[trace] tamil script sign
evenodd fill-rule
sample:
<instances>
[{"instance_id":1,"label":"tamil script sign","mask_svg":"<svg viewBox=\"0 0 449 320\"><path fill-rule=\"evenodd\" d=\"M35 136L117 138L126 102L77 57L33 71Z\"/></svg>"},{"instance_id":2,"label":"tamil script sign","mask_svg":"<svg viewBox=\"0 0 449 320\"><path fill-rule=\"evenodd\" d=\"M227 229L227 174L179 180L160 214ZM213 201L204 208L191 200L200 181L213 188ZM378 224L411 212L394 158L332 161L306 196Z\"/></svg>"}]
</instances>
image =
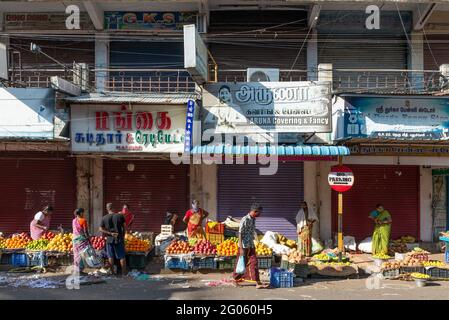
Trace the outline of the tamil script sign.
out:
<instances>
[{"instance_id":1,"label":"tamil script sign","mask_svg":"<svg viewBox=\"0 0 449 320\"><path fill-rule=\"evenodd\" d=\"M449 99L433 97L432 98L424 97L394 97L390 96L378 97L345 96L344 137L360 137L386 139L409 140L426 140L445 139L449 138Z\"/></svg>"},{"instance_id":2,"label":"tamil script sign","mask_svg":"<svg viewBox=\"0 0 449 320\"><path fill-rule=\"evenodd\" d=\"M114 107L102 105L94 106L81 106L73 105L71 109L71 131L72 151L77 152L155 152L160 153L183 152L186 115L186 106L157 106L137 105L129 108L125 105Z\"/></svg>"},{"instance_id":3,"label":"tamil script sign","mask_svg":"<svg viewBox=\"0 0 449 320\"><path fill-rule=\"evenodd\" d=\"M34 30L38 29L47 30L66 30L66 19L70 16L64 12L32 12L22 13L4 13L4 24L5 30ZM93 25L87 13L81 11L80 16L80 29L93 29Z\"/></svg>"},{"instance_id":4,"label":"tamil script sign","mask_svg":"<svg viewBox=\"0 0 449 320\"><path fill-rule=\"evenodd\" d=\"M186 24L196 23L198 13L194 12L104 12L104 27L108 30L182 30L183 26Z\"/></svg>"},{"instance_id":5,"label":"tamil script sign","mask_svg":"<svg viewBox=\"0 0 449 320\"><path fill-rule=\"evenodd\" d=\"M203 113L202 120L204 129L214 129L218 133L252 133L275 132L285 133L292 132L331 132L331 87L329 82L246 82L244 83L219 83L206 85L203 95Z\"/></svg>"},{"instance_id":6,"label":"tamil script sign","mask_svg":"<svg viewBox=\"0 0 449 320\"><path fill-rule=\"evenodd\" d=\"M425 145L425 144L405 146L401 145L361 145L357 144L349 146L351 156L365 155L382 156L396 156L400 155L409 156L426 156L449 157L449 145Z\"/></svg>"}]
</instances>

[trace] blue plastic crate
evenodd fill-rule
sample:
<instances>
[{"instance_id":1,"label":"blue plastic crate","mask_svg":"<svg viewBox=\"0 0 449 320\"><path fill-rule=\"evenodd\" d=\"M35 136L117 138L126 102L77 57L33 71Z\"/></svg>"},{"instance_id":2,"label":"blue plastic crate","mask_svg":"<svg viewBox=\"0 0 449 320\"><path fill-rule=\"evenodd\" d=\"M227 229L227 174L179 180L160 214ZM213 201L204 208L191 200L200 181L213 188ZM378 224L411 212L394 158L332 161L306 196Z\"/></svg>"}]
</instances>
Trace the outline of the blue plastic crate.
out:
<instances>
[{"instance_id":1,"label":"blue plastic crate","mask_svg":"<svg viewBox=\"0 0 449 320\"><path fill-rule=\"evenodd\" d=\"M448 263L449 263L449 251L446 251L445 254L445 262Z\"/></svg>"},{"instance_id":2,"label":"blue plastic crate","mask_svg":"<svg viewBox=\"0 0 449 320\"><path fill-rule=\"evenodd\" d=\"M172 257L173 258L168 258L165 263L165 268L168 269L179 269L188 270L190 267L189 263L186 260L178 258Z\"/></svg>"},{"instance_id":3,"label":"blue plastic crate","mask_svg":"<svg viewBox=\"0 0 449 320\"><path fill-rule=\"evenodd\" d=\"M270 286L278 288L288 288L293 287L293 282L294 284L293 277L293 273L280 268L271 268L270 271Z\"/></svg>"},{"instance_id":4,"label":"blue plastic crate","mask_svg":"<svg viewBox=\"0 0 449 320\"><path fill-rule=\"evenodd\" d=\"M11 257L11 265L15 267L27 267L29 264L29 259L27 254L25 253L13 253Z\"/></svg>"},{"instance_id":5,"label":"blue plastic crate","mask_svg":"<svg viewBox=\"0 0 449 320\"><path fill-rule=\"evenodd\" d=\"M9 265L11 264L12 254L10 253L1 253L0 261L0 265Z\"/></svg>"},{"instance_id":6,"label":"blue plastic crate","mask_svg":"<svg viewBox=\"0 0 449 320\"><path fill-rule=\"evenodd\" d=\"M195 269L217 269L217 262L214 257L197 257L192 260L192 268Z\"/></svg>"}]
</instances>

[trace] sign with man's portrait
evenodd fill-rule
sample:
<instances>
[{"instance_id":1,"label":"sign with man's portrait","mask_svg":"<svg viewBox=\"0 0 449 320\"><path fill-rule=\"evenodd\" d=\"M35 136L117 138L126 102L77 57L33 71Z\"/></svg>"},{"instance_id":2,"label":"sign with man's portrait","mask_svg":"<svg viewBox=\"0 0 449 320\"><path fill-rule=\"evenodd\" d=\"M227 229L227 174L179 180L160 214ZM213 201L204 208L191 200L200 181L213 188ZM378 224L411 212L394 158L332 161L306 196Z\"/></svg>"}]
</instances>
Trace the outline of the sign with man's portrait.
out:
<instances>
[{"instance_id":1,"label":"sign with man's portrait","mask_svg":"<svg viewBox=\"0 0 449 320\"><path fill-rule=\"evenodd\" d=\"M203 112L202 117L203 129L214 129L216 133L258 133L275 132L282 133L294 132L298 133L311 132L331 132L331 88L329 82L246 82L244 83L218 83L205 86L203 97Z\"/></svg>"}]
</instances>

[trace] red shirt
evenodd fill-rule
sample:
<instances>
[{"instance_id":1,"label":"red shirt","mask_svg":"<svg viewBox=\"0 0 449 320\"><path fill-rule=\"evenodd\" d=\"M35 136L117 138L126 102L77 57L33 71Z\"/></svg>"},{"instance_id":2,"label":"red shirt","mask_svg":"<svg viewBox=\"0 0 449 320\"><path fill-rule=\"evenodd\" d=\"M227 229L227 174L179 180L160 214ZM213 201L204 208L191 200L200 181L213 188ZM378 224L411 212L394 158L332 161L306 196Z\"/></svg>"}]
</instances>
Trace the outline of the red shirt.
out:
<instances>
[{"instance_id":1,"label":"red shirt","mask_svg":"<svg viewBox=\"0 0 449 320\"><path fill-rule=\"evenodd\" d=\"M128 209L124 209L123 208L122 213L124 216L125 220L125 224L127 228L132 224L134 217L134 216Z\"/></svg>"}]
</instances>

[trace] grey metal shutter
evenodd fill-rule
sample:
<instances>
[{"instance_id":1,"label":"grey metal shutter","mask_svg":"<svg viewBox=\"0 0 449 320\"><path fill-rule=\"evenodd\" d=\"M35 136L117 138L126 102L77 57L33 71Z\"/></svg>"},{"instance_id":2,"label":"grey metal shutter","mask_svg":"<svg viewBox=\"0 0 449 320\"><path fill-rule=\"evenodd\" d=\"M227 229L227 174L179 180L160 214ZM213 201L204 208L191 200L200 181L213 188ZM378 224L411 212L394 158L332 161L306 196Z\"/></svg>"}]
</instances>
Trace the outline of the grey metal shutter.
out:
<instances>
[{"instance_id":1,"label":"grey metal shutter","mask_svg":"<svg viewBox=\"0 0 449 320\"><path fill-rule=\"evenodd\" d=\"M218 219L221 221L225 220L227 216L242 217L248 213L253 202L258 202L264 207L263 214L257 219L256 226L261 232L271 231L278 232L291 239L297 239L295 218L300 205L304 198L303 175L303 162L288 162L279 164L278 170L275 175L259 175L259 171L260 165L252 165L248 164L240 165L220 165L218 168Z\"/></svg>"}]
</instances>

